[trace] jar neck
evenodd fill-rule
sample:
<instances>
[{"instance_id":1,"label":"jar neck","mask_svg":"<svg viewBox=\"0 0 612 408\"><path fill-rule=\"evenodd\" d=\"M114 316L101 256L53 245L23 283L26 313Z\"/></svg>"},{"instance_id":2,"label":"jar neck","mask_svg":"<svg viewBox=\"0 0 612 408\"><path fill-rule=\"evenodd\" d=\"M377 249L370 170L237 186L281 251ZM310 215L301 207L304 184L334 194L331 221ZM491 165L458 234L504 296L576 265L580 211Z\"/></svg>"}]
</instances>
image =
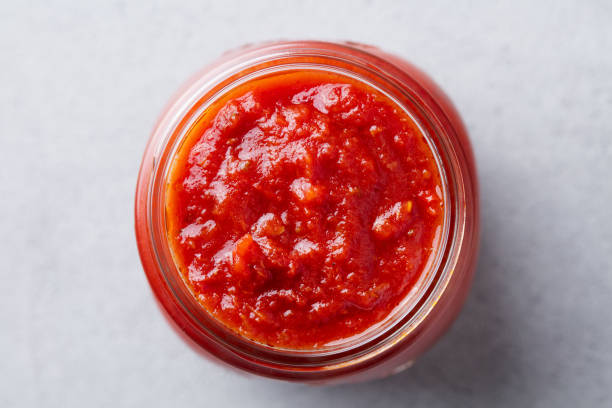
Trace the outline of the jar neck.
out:
<instances>
[{"instance_id":1,"label":"jar neck","mask_svg":"<svg viewBox=\"0 0 612 408\"><path fill-rule=\"evenodd\" d=\"M264 45L226 55L221 61L196 76L167 111L152 139L155 160L148 186L147 219L154 255L163 279L173 297L205 338L230 351L246 361L282 372L333 372L368 363L388 352L399 343L408 339L413 331L423 322L443 292L450 278L460 245L462 227L461 182L457 177L462 171L454 146L448 141L454 138L446 133L453 127L441 122L438 113L431 109L436 100L410 75L387 61L358 48L318 42L301 42ZM391 319L387 319L374 333L367 333L329 347L312 350L290 350L274 348L253 342L227 329L204 310L184 283L177 269L166 238L165 209L164 203L166 181L171 162L185 137L187 131L211 104L235 87L266 75L274 75L284 71L306 69L333 72L360 81L382 93L405 111L417 124L435 156L441 176L445 206L444 226L439 238L438 248L426 271L418 293Z\"/></svg>"}]
</instances>

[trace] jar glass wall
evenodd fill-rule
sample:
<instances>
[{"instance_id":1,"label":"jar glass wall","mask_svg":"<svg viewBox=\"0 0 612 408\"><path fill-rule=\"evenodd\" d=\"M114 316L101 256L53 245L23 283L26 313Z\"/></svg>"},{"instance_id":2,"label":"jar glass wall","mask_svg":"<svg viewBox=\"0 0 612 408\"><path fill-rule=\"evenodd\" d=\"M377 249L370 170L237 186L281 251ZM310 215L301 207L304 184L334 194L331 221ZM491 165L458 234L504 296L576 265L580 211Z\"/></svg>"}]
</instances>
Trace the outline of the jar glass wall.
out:
<instances>
[{"instance_id":1,"label":"jar glass wall","mask_svg":"<svg viewBox=\"0 0 612 408\"><path fill-rule=\"evenodd\" d=\"M153 291L169 321L195 348L227 365L253 373L280 379L309 382L328 383L364 380L388 375L409 366L414 359L434 343L456 316L467 294L473 273L478 243L478 193L474 161L466 131L456 111L446 96L427 76L402 59L365 45L315 42L280 42L246 47L227 54L192 78L178 93L158 120L146 149L138 178L135 213L136 235L142 263ZM259 344L229 330L202 308L183 281L175 263L167 238L165 202L166 187L171 163L191 126L216 100L242 84L260 77L290 70L317 70L340 73L372 86L403 108L419 126L433 151L443 180L445 208L444 225L435 254L417 286L417 290L379 324L355 338L317 349L289 350Z\"/></svg>"}]
</instances>

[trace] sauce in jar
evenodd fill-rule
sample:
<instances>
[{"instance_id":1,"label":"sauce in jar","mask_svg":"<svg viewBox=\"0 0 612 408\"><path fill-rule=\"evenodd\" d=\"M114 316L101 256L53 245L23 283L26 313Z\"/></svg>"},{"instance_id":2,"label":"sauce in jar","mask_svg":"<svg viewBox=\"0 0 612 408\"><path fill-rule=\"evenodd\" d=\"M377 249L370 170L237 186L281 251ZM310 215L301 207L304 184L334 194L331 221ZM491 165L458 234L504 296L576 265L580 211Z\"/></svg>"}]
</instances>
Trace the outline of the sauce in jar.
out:
<instances>
[{"instance_id":1,"label":"sauce in jar","mask_svg":"<svg viewBox=\"0 0 612 408\"><path fill-rule=\"evenodd\" d=\"M378 379L405 369L434 344L456 318L467 296L474 272L479 240L479 205L476 169L467 131L448 97L427 75L402 58L364 44L294 41L251 45L226 53L188 80L159 117L143 155L135 194L135 230L140 258L152 292L172 327L199 353L227 367L271 378L315 384L334 384Z\"/></svg>"},{"instance_id":2,"label":"sauce in jar","mask_svg":"<svg viewBox=\"0 0 612 408\"><path fill-rule=\"evenodd\" d=\"M167 181L165 206L168 243L179 272L193 295L208 313L237 334L259 343L284 349L314 349L356 335L382 321L414 290L437 249L444 220L444 204L440 171L429 144L412 117L389 97L365 83L341 74L312 70L300 70L274 74L242 83L216 101L194 122L174 156Z\"/></svg>"}]
</instances>

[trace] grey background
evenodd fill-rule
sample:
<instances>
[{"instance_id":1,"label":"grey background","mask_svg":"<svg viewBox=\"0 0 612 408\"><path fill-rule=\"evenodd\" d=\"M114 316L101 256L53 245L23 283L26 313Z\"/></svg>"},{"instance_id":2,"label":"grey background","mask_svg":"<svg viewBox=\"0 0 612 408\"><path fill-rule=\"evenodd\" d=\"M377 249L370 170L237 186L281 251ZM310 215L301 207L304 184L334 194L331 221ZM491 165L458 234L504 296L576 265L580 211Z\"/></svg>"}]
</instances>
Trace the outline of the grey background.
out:
<instances>
[{"instance_id":1,"label":"grey background","mask_svg":"<svg viewBox=\"0 0 612 408\"><path fill-rule=\"evenodd\" d=\"M115 406L391 407L410 406L594 407L612 405L612 28L611 2L448 2L298 1L255 1L239 3L227 0L211 2L50 2L3 1L0 5L0 365L0 406L100 407ZM483 240L477 276L463 313L447 335L409 371L388 379L364 384L321 388L246 377L231 373L194 354L165 323L154 302L138 260L133 231L133 192L142 151L156 117L173 92L189 75L227 49L249 42L282 38L348 39L374 44L409 59L430 73L456 103L472 135L481 181Z\"/></svg>"}]
</instances>

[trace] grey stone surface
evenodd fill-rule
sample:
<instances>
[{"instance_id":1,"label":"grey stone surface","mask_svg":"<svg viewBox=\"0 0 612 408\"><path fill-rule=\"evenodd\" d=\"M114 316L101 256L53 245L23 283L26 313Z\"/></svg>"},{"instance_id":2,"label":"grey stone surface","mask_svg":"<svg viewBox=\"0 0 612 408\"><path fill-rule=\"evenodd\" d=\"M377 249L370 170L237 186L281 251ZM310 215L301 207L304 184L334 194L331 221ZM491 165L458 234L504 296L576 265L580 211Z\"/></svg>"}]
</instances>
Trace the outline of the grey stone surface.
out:
<instances>
[{"instance_id":1,"label":"grey stone surface","mask_svg":"<svg viewBox=\"0 0 612 408\"><path fill-rule=\"evenodd\" d=\"M273 1L226 1L156 2L4 1L0 3L0 279L0 407L217 406L267 407L592 407L612 405L612 21L610 2L460 2ZM239 376L198 357L171 331L155 306L139 263L133 233L133 194L139 161L154 120L173 92L189 75L227 49L249 42L281 38L349 39L378 45L413 61L432 75L455 101L471 133L479 167L482 192L483 245L474 289L459 319L446 336L411 369L395 377L366 384L319 388Z\"/></svg>"}]
</instances>

